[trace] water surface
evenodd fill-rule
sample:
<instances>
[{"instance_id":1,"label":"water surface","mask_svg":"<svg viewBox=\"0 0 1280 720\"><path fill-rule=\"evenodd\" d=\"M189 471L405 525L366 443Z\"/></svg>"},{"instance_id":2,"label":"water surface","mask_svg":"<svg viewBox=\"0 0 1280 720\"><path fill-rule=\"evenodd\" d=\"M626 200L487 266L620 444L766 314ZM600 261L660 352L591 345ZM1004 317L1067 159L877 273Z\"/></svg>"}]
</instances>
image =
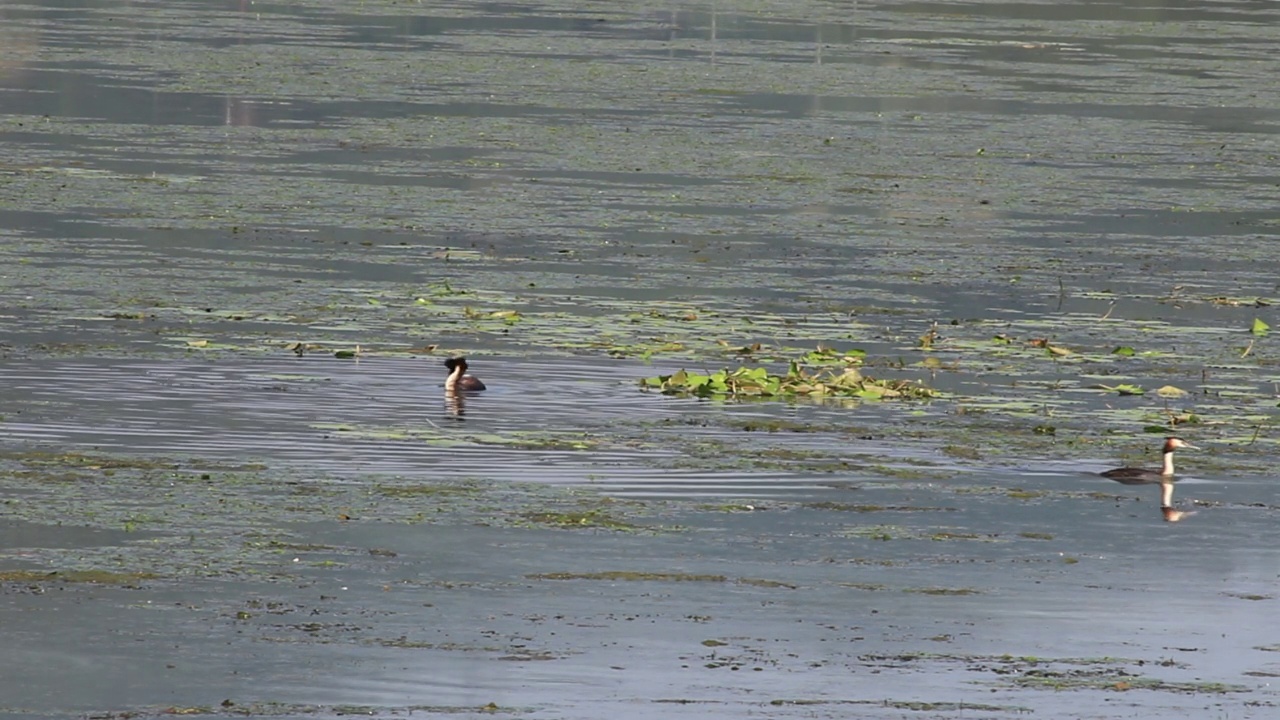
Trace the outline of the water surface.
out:
<instances>
[{"instance_id":1,"label":"water surface","mask_svg":"<svg viewBox=\"0 0 1280 720\"><path fill-rule=\"evenodd\" d=\"M15 3L0 9L0 502L0 554L7 653L0 661L0 712L16 718L189 714L726 717L1265 717L1275 704L1274 553L1275 380L1269 338L1249 328L1271 323L1279 119L1273 5L1242 1L1172 7L1137 3L648 3L257 3ZM773 368L818 346L865 350L868 374L923 382L946 394L922 404L702 402L638 392L641 376L757 361ZM1160 522L1155 488L1125 488L1088 474L1125 460L1152 463L1153 428L1172 425L1206 449L1185 458L1176 501L1201 512L1176 525ZM441 397L442 357L467 352L492 390L452 407ZM1139 384L1145 396L1105 389Z\"/></svg>"}]
</instances>

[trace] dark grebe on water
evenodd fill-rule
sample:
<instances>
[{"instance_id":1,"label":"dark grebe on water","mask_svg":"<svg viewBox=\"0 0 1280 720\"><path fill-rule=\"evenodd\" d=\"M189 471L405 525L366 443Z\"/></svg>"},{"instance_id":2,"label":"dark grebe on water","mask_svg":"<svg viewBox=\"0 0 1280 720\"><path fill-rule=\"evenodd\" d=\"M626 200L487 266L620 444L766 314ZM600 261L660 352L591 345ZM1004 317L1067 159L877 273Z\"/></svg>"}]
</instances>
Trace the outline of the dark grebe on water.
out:
<instances>
[{"instance_id":1,"label":"dark grebe on water","mask_svg":"<svg viewBox=\"0 0 1280 720\"><path fill-rule=\"evenodd\" d=\"M1160 471L1141 468L1126 467L1109 470L1101 473L1102 476L1124 484L1138 484L1171 483L1174 473L1173 453L1179 448L1200 449L1176 437L1167 437L1163 447L1163 463Z\"/></svg>"},{"instance_id":2,"label":"dark grebe on water","mask_svg":"<svg viewBox=\"0 0 1280 720\"><path fill-rule=\"evenodd\" d=\"M445 382L445 392L464 391L482 391L487 388L479 379L466 373L468 366L465 357L448 358L444 364L449 369L450 373Z\"/></svg>"}]
</instances>

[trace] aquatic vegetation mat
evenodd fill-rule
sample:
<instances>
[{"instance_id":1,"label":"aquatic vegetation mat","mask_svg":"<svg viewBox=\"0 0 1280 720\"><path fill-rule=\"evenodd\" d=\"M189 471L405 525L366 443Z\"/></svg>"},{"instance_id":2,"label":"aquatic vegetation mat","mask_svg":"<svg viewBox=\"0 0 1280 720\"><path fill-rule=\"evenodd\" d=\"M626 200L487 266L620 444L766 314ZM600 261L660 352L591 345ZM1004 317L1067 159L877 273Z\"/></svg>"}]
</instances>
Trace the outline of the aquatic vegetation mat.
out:
<instances>
[{"instance_id":1,"label":"aquatic vegetation mat","mask_svg":"<svg viewBox=\"0 0 1280 720\"><path fill-rule=\"evenodd\" d=\"M764 367L741 367L731 370L727 369L709 374L697 374L681 370L669 375L647 378L642 381L642 387L668 394L702 397L761 398L830 397L850 397L864 400L925 399L937 396L938 392L914 382L877 380L866 376L859 370L861 356L846 356L842 368L806 371L799 360L791 360L785 374L772 374Z\"/></svg>"}]
</instances>

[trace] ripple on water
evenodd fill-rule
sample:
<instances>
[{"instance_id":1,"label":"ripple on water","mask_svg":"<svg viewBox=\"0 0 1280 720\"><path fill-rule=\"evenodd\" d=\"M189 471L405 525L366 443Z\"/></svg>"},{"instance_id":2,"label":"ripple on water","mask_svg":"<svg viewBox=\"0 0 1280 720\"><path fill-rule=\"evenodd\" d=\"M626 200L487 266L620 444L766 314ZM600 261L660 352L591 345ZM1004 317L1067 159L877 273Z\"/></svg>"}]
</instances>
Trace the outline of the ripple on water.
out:
<instances>
[{"instance_id":1,"label":"ripple on water","mask_svg":"<svg viewBox=\"0 0 1280 720\"><path fill-rule=\"evenodd\" d=\"M653 371L633 363L581 364L565 361L537 362L479 358L471 368L488 382L489 391L466 397L460 415L445 403L439 358L366 358L357 362L312 357L300 359L240 359L224 363L86 359L6 363L7 393L0 400L0 412L9 420L0 426L0 439L136 454L263 460L324 474L363 472L609 485L611 489L649 494L764 493L796 487L797 475L788 472L766 474L654 468L655 462L676 457L680 450L628 436L640 421L670 418L698 405L636 391L634 379Z\"/></svg>"}]
</instances>

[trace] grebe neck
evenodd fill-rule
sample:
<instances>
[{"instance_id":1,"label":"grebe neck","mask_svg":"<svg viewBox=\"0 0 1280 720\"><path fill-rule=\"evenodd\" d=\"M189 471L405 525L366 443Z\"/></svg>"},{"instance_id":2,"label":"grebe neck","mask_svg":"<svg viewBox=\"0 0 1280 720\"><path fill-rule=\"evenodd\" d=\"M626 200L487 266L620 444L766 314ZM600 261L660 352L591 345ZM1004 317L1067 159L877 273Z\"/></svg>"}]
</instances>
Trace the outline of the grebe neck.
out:
<instances>
[{"instance_id":1,"label":"grebe neck","mask_svg":"<svg viewBox=\"0 0 1280 720\"><path fill-rule=\"evenodd\" d=\"M1162 496L1161 497L1161 508L1171 508L1174 488L1172 481L1166 481L1161 483Z\"/></svg>"},{"instance_id":2,"label":"grebe neck","mask_svg":"<svg viewBox=\"0 0 1280 720\"><path fill-rule=\"evenodd\" d=\"M464 366L460 364L456 364L445 381L445 390L448 392L452 392L456 390L457 383L464 373Z\"/></svg>"},{"instance_id":3,"label":"grebe neck","mask_svg":"<svg viewBox=\"0 0 1280 720\"><path fill-rule=\"evenodd\" d=\"M1174 475L1174 462L1173 458L1174 454L1174 450L1166 450L1163 454L1163 461L1161 474L1164 476L1170 476Z\"/></svg>"}]
</instances>

